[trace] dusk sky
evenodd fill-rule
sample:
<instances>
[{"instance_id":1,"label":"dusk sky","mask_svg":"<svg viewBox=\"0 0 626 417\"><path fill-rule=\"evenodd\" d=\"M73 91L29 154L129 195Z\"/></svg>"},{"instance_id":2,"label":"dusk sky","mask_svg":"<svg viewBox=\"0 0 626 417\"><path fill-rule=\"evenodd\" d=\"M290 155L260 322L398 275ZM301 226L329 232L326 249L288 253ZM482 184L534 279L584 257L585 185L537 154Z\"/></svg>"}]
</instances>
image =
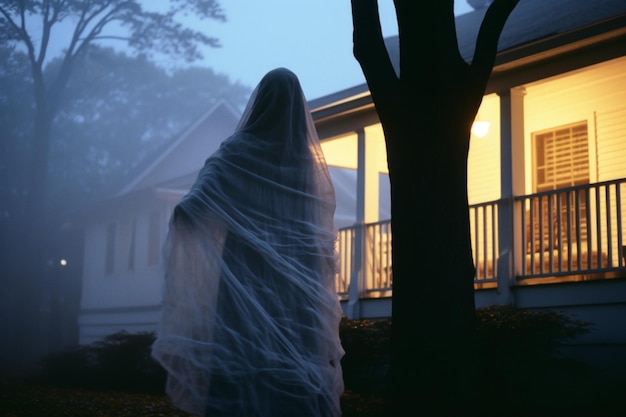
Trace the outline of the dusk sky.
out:
<instances>
[{"instance_id":1,"label":"dusk sky","mask_svg":"<svg viewBox=\"0 0 626 417\"><path fill-rule=\"evenodd\" d=\"M219 49L208 49L205 53L204 65L226 74L233 80L253 88L267 71L280 66L289 68L299 76L306 96L310 100L364 83L365 81L360 68L352 54L352 24L350 0L269 0L259 1L221 0L221 4L228 21L223 23L211 20L200 23L207 34L218 37L222 45ZM385 37L397 34L394 5L392 0L379 0L381 20ZM464 0L456 0L455 14L462 14L473 10Z\"/></svg>"},{"instance_id":2,"label":"dusk sky","mask_svg":"<svg viewBox=\"0 0 626 417\"><path fill-rule=\"evenodd\" d=\"M227 18L225 22L212 19L201 21L188 15L181 22L220 40L221 48L203 48L204 60L193 64L211 68L217 72L228 75L230 80L253 88L266 72L277 67L286 67L296 73L300 79L307 99L312 100L365 82L360 68L352 53L352 31L351 0L218 0ZM384 36L397 35L395 11L392 0L378 0ZM66 46L71 35L71 22L63 22L53 33L49 58L53 58ZM145 9L165 11L170 0L141 0ZM455 11L457 15L473 11L465 0L455 0ZM189 65L185 62L174 62L164 56L160 64L168 67ZM124 48L117 40L103 43L116 48Z\"/></svg>"}]
</instances>

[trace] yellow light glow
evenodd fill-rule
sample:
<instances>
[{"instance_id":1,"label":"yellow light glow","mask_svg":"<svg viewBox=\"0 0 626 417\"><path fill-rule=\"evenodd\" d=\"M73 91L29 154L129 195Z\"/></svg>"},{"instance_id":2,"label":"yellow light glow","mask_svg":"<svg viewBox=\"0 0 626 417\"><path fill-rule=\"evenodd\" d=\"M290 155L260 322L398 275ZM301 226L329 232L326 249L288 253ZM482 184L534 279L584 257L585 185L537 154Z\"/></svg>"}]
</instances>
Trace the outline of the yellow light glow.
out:
<instances>
[{"instance_id":1,"label":"yellow light glow","mask_svg":"<svg viewBox=\"0 0 626 417\"><path fill-rule=\"evenodd\" d=\"M61 259L59 262L60 265L63 266L67 266L68 262L66 259Z\"/></svg>"},{"instance_id":2,"label":"yellow light glow","mask_svg":"<svg viewBox=\"0 0 626 417\"><path fill-rule=\"evenodd\" d=\"M472 125L471 130L472 134L479 138L482 138L486 136L489 130L490 124L490 122L482 120L475 120Z\"/></svg>"}]
</instances>

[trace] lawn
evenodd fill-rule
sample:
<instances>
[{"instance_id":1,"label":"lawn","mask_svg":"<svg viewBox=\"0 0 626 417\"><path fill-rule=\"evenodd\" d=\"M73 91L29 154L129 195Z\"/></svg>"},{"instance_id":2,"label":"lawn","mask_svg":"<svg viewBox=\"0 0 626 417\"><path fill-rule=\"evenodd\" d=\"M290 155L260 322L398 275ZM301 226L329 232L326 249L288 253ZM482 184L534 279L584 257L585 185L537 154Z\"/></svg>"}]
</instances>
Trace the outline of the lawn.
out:
<instances>
[{"instance_id":1,"label":"lawn","mask_svg":"<svg viewBox=\"0 0 626 417\"><path fill-rule=\"evenodd\" d=\"M62 388L43 385L0 382L0 417L161 417L190 417L191 415L181 411L172 406L166 396L153 394ZM381 398L374 395L357 394L347 391L342 398L343 417L375 417L383 415Z\"/></svg>"}]
</instances>

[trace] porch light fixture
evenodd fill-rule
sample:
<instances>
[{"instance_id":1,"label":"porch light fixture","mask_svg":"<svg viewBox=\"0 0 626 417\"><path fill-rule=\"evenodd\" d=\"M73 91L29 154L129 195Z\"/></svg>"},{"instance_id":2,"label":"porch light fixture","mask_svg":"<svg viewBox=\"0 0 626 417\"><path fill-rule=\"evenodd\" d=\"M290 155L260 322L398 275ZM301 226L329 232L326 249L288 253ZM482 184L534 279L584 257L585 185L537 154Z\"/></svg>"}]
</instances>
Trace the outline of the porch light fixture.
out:
<instances>
[{"instance_id":1,"label":"porch light fixture","mask_svg":"<svg viewBox=\"0 0 626 417\"><path fill-rule=\"evenodd\" d=\"M486 136L489 130L490 124L490 122L485 120L481 120L479 116L477 116L477 117L474 121L471 128L471 133L477 137L482 138Z\"/></svg>"}]
</instances>

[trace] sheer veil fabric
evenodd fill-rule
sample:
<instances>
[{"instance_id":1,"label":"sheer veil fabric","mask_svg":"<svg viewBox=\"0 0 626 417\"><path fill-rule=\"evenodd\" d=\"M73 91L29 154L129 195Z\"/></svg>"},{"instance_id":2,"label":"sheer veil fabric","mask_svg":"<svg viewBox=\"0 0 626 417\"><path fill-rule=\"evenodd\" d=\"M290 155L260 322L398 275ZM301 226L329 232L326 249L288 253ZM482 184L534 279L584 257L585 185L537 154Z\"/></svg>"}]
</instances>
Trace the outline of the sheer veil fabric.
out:
<instances>
[{"instance_id":1,"label":"sheer veil fabric","mask_svg":"<svg viewBox=\"0 0 626 417\"><path fill-rule=\"evenodd\" d=\"M311 116L297 77L288 70L280 68L266 74L254 91L235 131L206 162L190 191L174 209L165 248L165 283L161 326L152 350L153 357L168 371L167 392L176 407L201 416L312 416L329 417L341 415L339 400L344 389L340 361L343 353L338 334L341 313L334 282L336 260L334 226L335 194Z\"/></svg>"}]
</instances>

